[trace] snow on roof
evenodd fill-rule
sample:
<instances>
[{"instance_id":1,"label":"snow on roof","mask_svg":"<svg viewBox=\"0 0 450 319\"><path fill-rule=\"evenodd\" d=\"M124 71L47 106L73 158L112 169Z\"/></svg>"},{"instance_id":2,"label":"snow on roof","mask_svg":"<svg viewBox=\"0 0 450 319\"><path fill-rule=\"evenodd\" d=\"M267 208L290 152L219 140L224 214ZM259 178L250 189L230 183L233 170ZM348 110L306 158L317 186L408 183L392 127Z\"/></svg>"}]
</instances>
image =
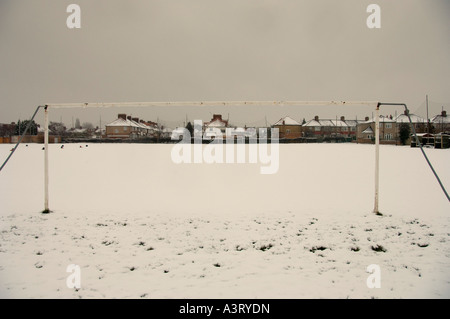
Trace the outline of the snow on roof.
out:
<instances>
[{"instance_id":1,"label":"snow on roof","mask_svg":"<svg viewBox=\"0 0 450 319\"><path fill-rule=\"evenodd\" d=\"M379 118L379 122L382 123L395 123L395 120L391 119L390 118L386 116L380 115ZM368 121L364 121L363 123L373 123L375 122L375 118L371 118L373 119L369 119Z\"/></svg>"},{"instance_id":2,"label":"snow on roof","mask_svg":"<svg viewBox=\"0 0 450 319\"><path fill-rule=\"evenodd\" d=\"M372 128L371 127L370 125L369 127L365 129L362 133L365 134L370 134L374 133Z\"/></svg>"},{"instance_id":3,"label":"snow on roof","mask_svg":"<svg viewBox=\"0 0 450 319\"><path fill-rule=\"evenodd\" d=\"M319 119L318 121L314 120L311 120L304 124L303 126L314 127L345 127L350 126L344 121L339 120Z\"/></svg>"},{"instance_id":4,"label":"snow on roof","mask_svg":"<svg viewBox=\"0 0 450 319\"><path fill-rule=\"evenodd\" d=\"M172 130L166 128L165 130L164 128L164 132L169 132L180 133L184 133L187 129L183 127L177 127L176 129Z\"/></svg>"},{"instance_id":5,"label":"snow on roof","mask_svg":"<svg viewBox=\"0 0 450 319\"><path fill-rule=\"evenodd\" d=\"M432 137L433 135L429 133L417 133L415 134L419 137ZM413 135L412 133L411 135Z\"/></svg>"},{"instance_id":6,"label":"snow on roof","mask_svg":"<svg viewBox=\"0 0 450 319\"><path fill-rule=\"evenodd\" d=\"M227 126L227 122L219 119L217 119L215 120L210 122L204 125L207 127L223 127Z\"/></svg>"},{"instance_id":7,"label":"snow on roof","mask_svg":"<svg viewBox=\"0 0 450 319\"><path fill-rule=\"evenodd\" d=\"M318 121L312 120L309 121L302 125L305 126L309 126L313 127L317 126L321 126L321 125Z\"/></svg>"},{"instance_id":8,"label":"snow on roof","mask_svg":"<svg viewBox=\"0 0 450 319\"><path fill-rule=\"evenodd\" d=\"M145 129L149 129L151 128L143 123L138 122L134 121L131 122L134 122L137 126L137 127Z\"/></svg>"},{"instance_id":9,"label":"snow on roof","mask_svg":"<svg viewBox=\"0 0 450 319\"><path fill-rule=\"evenodd\" d=\"M349 126L357 126L358 122L359 123L361 122L357 120L345 120L345 123Z\"/></svg>"},{"instance_id":10,"label":"snow on roof","mask_svg":"<svg viewBox=\"0 0 450 319\"><path fill-rule=\"evenodd\" d=\"M274 124L273 124L274 126L279 125L301 125L301 124L288 116L282 118L277 122Z\"/></svg>"},{"instance_id":11,"label":"snow on roof","mask_svg":"<svg viewBox=\"0 0 450 319\"><path fill-rule=\"evenodd\" d=\"M409 119L407 115L403 114L399 114L394 120L398 123L409 123ZM414 114L409 114L412 123L424 123L427 121L421 117Z\"/></svg>"},{"instance_id":12,"label":"snow on roof","mask_svg":"<svg viewBox=\"0 0 450 319\"><path fill-rule=\"evenodd\" d=\"M331 121L334 126L341 127L346 127L349 125L345 122L340 120L331 120Z\"/></svg>"},{"instance_id":13,"label":"snow on roof","mask_svg":"<svg viewBox=\"0 0 450 319\"><path fill-rule=\"evenodd\" d=\"M435 116L430 120L432 124L433 123L437 124L444 123L450 123L450 117L448 116L437 115Z\"/></svg>"},{"instance_id":14,"label":"snow on roof","mask_svg":"<svg viewBox=\"0 0 450 319\"><path fill-rule=\"evenodd\" d=\"M136 122L126 119L126 120L122 118L119 118L114 121L106 125L107 127L110 126L119 126L121 127L126 126L139 127Z\"/></svg>"}]
</instances>

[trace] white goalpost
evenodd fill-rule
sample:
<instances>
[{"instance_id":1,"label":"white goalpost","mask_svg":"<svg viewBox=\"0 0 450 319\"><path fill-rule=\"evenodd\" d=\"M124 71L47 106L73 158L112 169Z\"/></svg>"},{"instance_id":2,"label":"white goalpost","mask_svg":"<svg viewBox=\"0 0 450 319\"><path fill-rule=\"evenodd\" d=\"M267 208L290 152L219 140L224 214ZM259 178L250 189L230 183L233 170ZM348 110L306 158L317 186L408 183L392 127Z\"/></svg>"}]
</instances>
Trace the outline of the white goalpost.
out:
<instances>
[{"instance_id":1,"label":"white goalpost","mask_svg":"<svg viewBox=\"0 0 450 319\"><path fill-rule=\"evenodd\" d=\"M44 105L45 114L44 127L44 141L45 145L44 158L44 212L50 212L49 205L49 166L48 162L49 156L48 148L49 138L49 109L55 109L84 108L100 108L123 107L187 107L238 106L330 106L367 106L375 108L376 112L375 121L375 180L374 213L379 213L379 120L379 108L382 103L375 101L181 101L179 102L134 102L100 103L53 103ZM383 103L383 105L392 105L389 103Z\"/></svg>"}]
</instances>

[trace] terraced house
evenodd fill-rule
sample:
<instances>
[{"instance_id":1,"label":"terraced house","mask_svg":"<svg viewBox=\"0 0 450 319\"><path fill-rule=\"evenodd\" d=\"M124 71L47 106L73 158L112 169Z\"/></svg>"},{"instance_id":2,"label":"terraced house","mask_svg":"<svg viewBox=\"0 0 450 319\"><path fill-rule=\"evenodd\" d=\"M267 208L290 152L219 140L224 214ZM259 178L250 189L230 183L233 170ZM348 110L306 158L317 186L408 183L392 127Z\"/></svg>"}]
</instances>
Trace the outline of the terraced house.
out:
<instances>
[{"instance_id":1,"label":"terraced house","mask_svg":"<svg viewBox=\"0 0 450 319\"><path fill-rule=\"evenodd\" d=\"M418 134L423 134L427 132L427 121L423 118L417 115L410 113L408 118L406 111L404 113L399 115L394 119L396 123L397 128L398 136L400 135L400 130L403 128L401 127L407 125L405 126L409 127L409 131L412 123L414 127L415 132ZM406 140L406 144L411 144L412 136L412 135ZM410 133L413 134L412 130ZM411 119L411 123L409 119L409 118Z\"/></svg>"},{"instance_id":2,"label":"terraced house","mask_svg":"<svg viewBox=\"0 0 450 319\"><path fill-rule=\"evenodd\" d=\"M450 133L450 117L448 117L446 111L442 110L441 114L434 116L430 121L432 125L433 131L435 133L446 133L444 132Z\"/></svg>"},{"instance_id":3,"label":"terraced house","mask_svg":"<svg viewBox=\"0 0 450 319\"><path fill-rule=\"evenodd\" d=\"M308 138L315 137L324 141L331 140L340 141L338 140L350 141L356 139L356 129L358 122L357 120L346 120L344 116L341 116L340 119L320 119L319 116L315 116L315 118L303 124L303 135Z\"/></svg>"},{"instance_id":4,"label":"terraced house","mask_svg":"<svg viewBox=\"0 0 450 319\"><path fill-rule=\"evenodd\" d=\"M379 118L379 130L380 144L397 144L398 136L398 132L397 128L396 121L390 117L381 115ZM370 119L366 117L365 121L357 124L357 130L356 139L357 143L373 143L375 139L375 118Z\"/></svg>"},{"instance_id":5,"label":"terraced house","mask_svg":"<svg viewBox=\"0 0 450 319\"><path fill-rule=\"evenodd\" d=\"M118 114L118 118L114 121L106 125L106 137L109 138L122 138L120 139L128 138L151 137L158 133L159 130L156 123L143 121L138 118L133 118L124 114Z\"/></svg>"},{"instance_id":6,"label":"terraced house","mask_svg":"<svg viewBox=\"0 0 450 319\"><path fill-rule=\"evenodd\" d=\"M300 123L293 119L288 116L287 116L283 118L282 118L274 124L271 126L274 128L278 128L279 132L279 138L282 139L294 139L302 137L302 126Z\"/></svg>"}]
</instances>

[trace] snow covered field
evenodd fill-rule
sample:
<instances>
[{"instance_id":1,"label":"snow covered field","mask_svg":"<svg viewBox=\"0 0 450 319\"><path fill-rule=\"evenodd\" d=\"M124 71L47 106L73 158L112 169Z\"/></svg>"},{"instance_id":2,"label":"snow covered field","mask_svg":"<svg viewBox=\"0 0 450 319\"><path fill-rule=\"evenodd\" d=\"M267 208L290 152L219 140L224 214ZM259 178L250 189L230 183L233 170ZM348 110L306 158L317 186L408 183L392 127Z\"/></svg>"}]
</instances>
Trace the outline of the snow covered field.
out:
<instances>
[{"instance_id":1,"label":"snow covered field","mask_svg":"<svg viewBox=\"0 0 450 319\"><path fill-rule=\"evenodd\" d=\"M380 209L384 216L373 215L374 177L374 146L349 144L280 144L279 171L273 175L260 175L260 164L174 164L171 159L172 145L107 144L84 144L50 145L50 214L43 215L43 145L21 145L0 175L0 297L7 298L376 298L450 298L450 205L418 149L395 146L380 146ZM426 149L427 153L446 188L450 189L450 150ZM81 289L69 289L66 284L69 264L79 265L81 270ZM365 269L372 264L380 265L382 288L369 288L365 282L370 274ZM13 145L0 145L0 161L6 158Z\"/></svg>"}]
</instances>

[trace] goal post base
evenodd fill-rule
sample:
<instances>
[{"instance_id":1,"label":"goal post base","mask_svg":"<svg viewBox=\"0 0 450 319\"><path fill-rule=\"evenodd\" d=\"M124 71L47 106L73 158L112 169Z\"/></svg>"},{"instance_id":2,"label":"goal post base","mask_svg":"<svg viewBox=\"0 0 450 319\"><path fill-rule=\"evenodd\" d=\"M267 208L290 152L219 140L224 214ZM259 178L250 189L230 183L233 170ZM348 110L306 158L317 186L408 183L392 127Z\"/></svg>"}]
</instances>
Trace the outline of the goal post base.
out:
<instances>
[{"instance_id":1,"label":"goal post base","mask_svg":"<svg viewBox=\"0 0 450 319\"><path fill-rule=\"evenodd\" d=\"M373 213L377 216L384 216L381 212L377 211L373 211Z\"/></svg>"}]
</instances>

